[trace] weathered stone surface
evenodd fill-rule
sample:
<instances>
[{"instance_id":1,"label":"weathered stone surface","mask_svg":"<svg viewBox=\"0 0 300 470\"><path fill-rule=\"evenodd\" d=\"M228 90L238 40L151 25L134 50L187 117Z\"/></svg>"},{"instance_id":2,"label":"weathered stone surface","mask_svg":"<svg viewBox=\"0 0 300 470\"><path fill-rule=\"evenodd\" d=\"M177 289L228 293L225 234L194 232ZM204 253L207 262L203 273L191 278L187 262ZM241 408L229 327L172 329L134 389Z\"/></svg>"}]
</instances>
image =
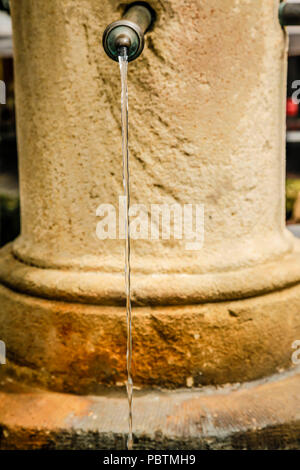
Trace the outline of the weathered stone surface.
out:
<instances>
[{"instance_id":1,"label":"weathered stone surface","mask_svg":"<svg viewBox=\"0 0 300 470\"><path fill-rule=\"evenodd\" d=\"M157 22L153 31L148 34L145 50L141 57L129 67L131 182L131 204L168 203L201 203L205 205L205 246L197 253L185 250L185 241L152 241L134 240L132 248L132 264L134 274L181 273L216 273L256 265L279 257L293 249L293 243L284 230L284 159L285 37L277 18L278 1L261 0L256 3L218 0L193 1L167 0L163 2L153 0L151 4L157 13ZM24 262L45 268L67 268L83 271L96 270L110 273L123 271L123 242L118 240L99 241L96 237L96 209L100 203L118 204L118 196L122 194L122 177L120 123L120 83L118 66L107 58L99 41L106 25L120 16L119 1L69 0L50 2L13 0L12 7L14 29L21 184L22 235L14 244L14 254Z\"/></svg>"},{"instance_id":2,"label":"weathered stone surface","mask_svg":"<svg viewBox=\"0 0 300 470\"><path fill-rule=\"evenodd\" d=\"M162 385L170 387L255 379L290 366L291 344L299 335L299 297L300 263L296 243L284 226L284 143L286 39L277 19L278 2L273 0L248 1L206 0L202 2L173 0L150 2L157 13L157 23L148 36L145 50L141 58L129 66L131 183L132 203L174 203L205 204L205 240L203 248L196 252L185 250L185 240L132 241L134 319L135 381L141 385ZM42 0L12 0L15 49L22 225L21 236L0 254L1 305L0 318L1 338L6 341L11 374L56 390L83 392L101 384L114 384L125 380L125 324L123 270L123 240L96 240L96 209L101 202L117 205L122 189L120 110L120 83L118 66L107 58L99 43L104 27L120 16L122 8L117 1L69 0L46 2Z\"/></svg>"},{"instance_id":3,"label":"weathered stone surface","mask_svg":"<svg viewBox=\"0 0 300 470\"><path fill-rule=\"evenodd\" d=\"M192 384L197 385L251 380L269 375L280 369L292 367L292 343L300 337L300 287L296 286L272 294L236 301L177 306L135 307L133 313L134 383L144 388L148 386L180 387ZM2 370L26 383L35 383L54 390L87 393L95 392L100 384L113 385L124 383L126 378L126 318L123 307L85 305L81 304L49 301L15 293L0 286L0 311L1 339L6 342L10 364Z\"/></svg>"},{"instance_id":4,"label":"weathered stone surface","mask_svg":"<svg viewBox=\"0 0 300 470\"><path fill-rule=\"evenodd\" d=\"M300 274L300 242L295 240L295 251L275 261L264 263L258 270L256 266L235 271L197 274L189 274L177 273L169 274L161 273L151 277L146 274L140 274L132 277L131 297L133 305L173 305L192 304L230 299L247 298L274 291L297 284ZM1 250L0 279L3 284L19 292L43 298L54 300L60 300L98 305L125 305L125 292L124 273L114 273L69 271L65 269L45 269L25 264L14 257L10 244Z\"/></svg>"},{"instance_id":5,"label":"weathered stone surface","mask_svg":"<svg viewBox=\"0 0 300 470\"><path fill-rule=\"evenodd\" d=\"M300 377L299 372L278 376L261 383L251 383L222 388L171 392L163 391L135 392L134 407L134 449L300 449ZM0 395L0 449L124 449L126 444L128 403L125 394L111 391L100 396L79 397L25 389L11 383L4 386Z\"/></svg>"}]
</instances>

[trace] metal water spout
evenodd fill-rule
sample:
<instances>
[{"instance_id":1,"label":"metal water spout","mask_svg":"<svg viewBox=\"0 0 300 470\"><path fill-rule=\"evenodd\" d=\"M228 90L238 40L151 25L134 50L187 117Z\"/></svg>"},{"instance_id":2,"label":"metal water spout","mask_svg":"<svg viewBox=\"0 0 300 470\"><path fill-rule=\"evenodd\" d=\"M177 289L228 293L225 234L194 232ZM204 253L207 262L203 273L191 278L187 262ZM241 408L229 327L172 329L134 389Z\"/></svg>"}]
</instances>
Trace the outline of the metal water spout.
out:
<instances>
[{"instance_id":1,"label":"metal water spout","mask_svg":"<svg viewBox=\"0 0 300 470\"><path fill-rule=\"evenodd\" d=\"M106 53L113 60L118 61L118 57L120 54L120 50L125 47L127 50L128 61L133 61L140 55L144 47L144 35L154 20L154 12L146 3L135 3L129 6L121 20L116 21L107 26L103 35L103 46Z\"/></svg>"},{"instance_id":2,"label":"metal water spout","mask_svg":"<svg viewBox=\"0 0 300 470\"><path fill-rule=\"evenodd\" d=\"M279 20L282 26L291 26L300 25L300 4L299 2L295 2L291 3L281 2L279 8Z\"/></svg>"}]
</instances>

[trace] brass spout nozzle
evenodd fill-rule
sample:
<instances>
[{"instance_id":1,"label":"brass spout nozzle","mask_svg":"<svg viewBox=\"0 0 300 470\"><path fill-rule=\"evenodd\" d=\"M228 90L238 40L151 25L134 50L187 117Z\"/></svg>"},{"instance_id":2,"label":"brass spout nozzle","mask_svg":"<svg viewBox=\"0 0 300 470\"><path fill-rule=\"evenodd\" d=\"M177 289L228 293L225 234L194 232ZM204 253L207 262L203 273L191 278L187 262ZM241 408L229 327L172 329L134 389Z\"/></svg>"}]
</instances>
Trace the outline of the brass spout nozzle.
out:
<instances>
[{"instance_id":1,"label":"brass spout nozzle","mask_svg":"<svg viewBox=\"0 0 300 470\"><path fill-rule=\"evenodd\" d=\"M119 52L120 48L127 48L128 61L131 61L137 58L142 52L144 45L144 33L146 32L153 20L153 16L151 11L146 5L134 4L133 6L129 7L122 19L114 22L107 26L103 34L103 46L106 53L113 60L118 61Z\"/></svg>"}]
</instances>

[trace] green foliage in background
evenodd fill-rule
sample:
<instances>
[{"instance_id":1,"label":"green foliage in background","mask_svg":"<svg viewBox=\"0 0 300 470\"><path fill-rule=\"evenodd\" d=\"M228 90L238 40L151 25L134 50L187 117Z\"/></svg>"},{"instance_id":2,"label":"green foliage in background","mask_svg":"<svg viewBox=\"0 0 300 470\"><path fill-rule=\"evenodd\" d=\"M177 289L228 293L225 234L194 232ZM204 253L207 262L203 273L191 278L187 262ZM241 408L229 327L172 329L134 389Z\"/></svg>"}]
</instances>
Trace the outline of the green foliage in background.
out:
<instances>
[{"instance_id":1,"label":"green foliage in background","mask_svg":"<svg viewBox=\"0 0 300 470\"><path fill-rule=\"evenodd\" d=\"M20 229L20 215L19 198L11 196L0 194L0 247L11 241L19 235Z\"/></svg>"},{"instance_id":2,"label":"green foliage in background","mask_svg":"<svg viewBox=\"0 0 300 470\"><path fill-rule=\"evenodd\" d=\"M291 217L293 209L294 204L297 197L300 192L300 179L292 179L288 178L286 181L286 209L287 219Z\"/></svg>"}]
</instances>

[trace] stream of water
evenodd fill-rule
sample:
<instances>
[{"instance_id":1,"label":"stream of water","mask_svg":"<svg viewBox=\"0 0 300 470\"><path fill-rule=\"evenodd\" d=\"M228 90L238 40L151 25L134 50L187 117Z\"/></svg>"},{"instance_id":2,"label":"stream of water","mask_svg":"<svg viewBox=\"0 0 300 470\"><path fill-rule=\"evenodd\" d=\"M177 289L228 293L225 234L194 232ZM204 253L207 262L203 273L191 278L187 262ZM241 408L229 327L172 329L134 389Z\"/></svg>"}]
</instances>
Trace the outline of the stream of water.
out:
<instances>
[{"instance_id":1,"label":"stream of water","mask_svg":"<svg viewBox=\"0 0 300 470\"><path fill-rule=\"evenodd\" d=\"M125 282L126 304L127 328L127 390L129 410L128 418L129 426L129 430L127 443L127 447L130 451L133 445L132 424L132 404L133 392L132 369L132 321L131 298L130 269L130 221L129 217L130 197L129 172L128 130L128 93L127 78L128 64L127 49L123 48L122 53L119 57L119 62L121 77L121 109L122 131L122 143L123 165L123 181L125 201Z\"/></svg>"}]
</instances>

